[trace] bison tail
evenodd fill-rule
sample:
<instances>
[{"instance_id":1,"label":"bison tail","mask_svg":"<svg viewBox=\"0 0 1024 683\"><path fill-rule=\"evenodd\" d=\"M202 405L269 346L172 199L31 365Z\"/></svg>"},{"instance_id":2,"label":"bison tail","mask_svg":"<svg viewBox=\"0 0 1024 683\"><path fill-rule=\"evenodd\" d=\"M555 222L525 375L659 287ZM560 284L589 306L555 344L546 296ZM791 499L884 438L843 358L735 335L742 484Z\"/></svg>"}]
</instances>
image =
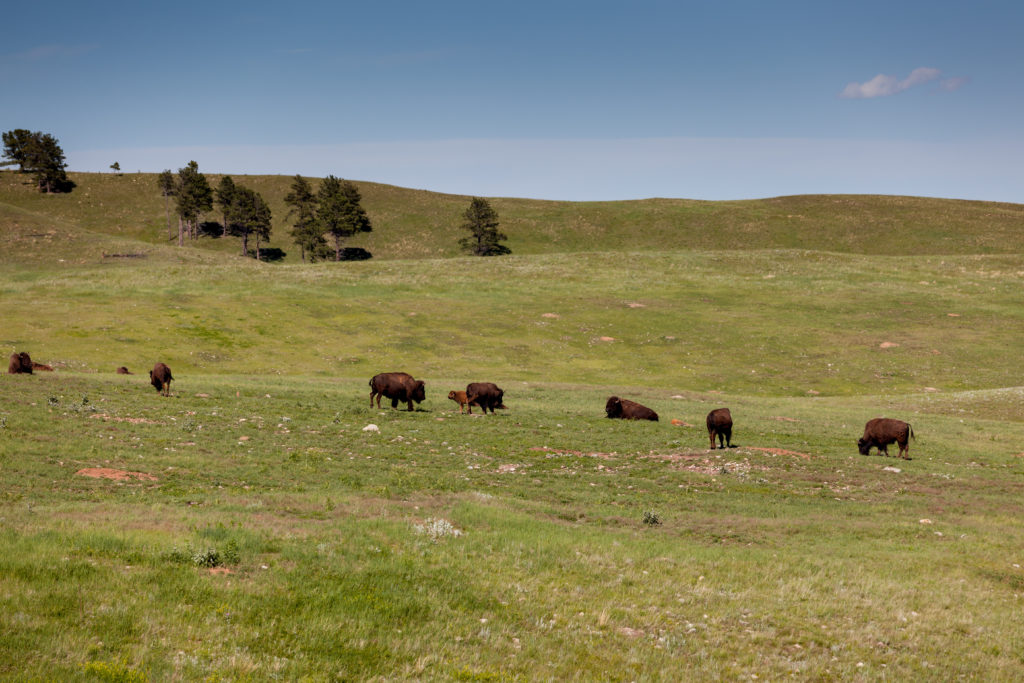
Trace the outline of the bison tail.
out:
<instances>
[{"instance_id":1,"label":"bison tail","mask_svg":"<svg viewBox=\"0 0 1024 683\"><path fill-rule=\"evenodd\" d=\"M915 441L916 439L912 427L908 425L908 426L910 433L911 439L912 437Z\"/></svg>"}]
</instances>

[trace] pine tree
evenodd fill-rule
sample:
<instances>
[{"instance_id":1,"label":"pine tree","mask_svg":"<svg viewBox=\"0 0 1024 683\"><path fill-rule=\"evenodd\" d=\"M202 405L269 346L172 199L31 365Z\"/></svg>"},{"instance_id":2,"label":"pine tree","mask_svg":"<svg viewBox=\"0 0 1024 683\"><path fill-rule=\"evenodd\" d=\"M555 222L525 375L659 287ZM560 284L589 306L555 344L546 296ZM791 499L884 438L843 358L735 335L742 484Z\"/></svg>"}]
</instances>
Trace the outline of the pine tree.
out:
<instances>
[{"instance_id":1,"label":"pine tree","mask_svg":"<svg viewBox=\"0 0 1024 683\"><path fill-rule=\"evenodd\" d=\"M465 220L460 228L470 231L470 235L459 240L460 245L474 255L485 256L508 254L512 251L505 245L500 244L500 241L508 239L506 235L498 231L498 215L486 199L473 197L469 207L463 215Z\"/></svg>"},{"instance_id":2,"label":"pine tree","mask_svg":"<svg viewBox=\"0 0 1024 683\"><path fill-rule=\"evenodd\" d=\"M198 222L202 213L212 210L213 206L213 193L204 174L199 172L197 162L191 160L187 166L178 170L178 176L176 184L176 200L179 219L179 246L183 245L184 232L187 231L191 239L196 239L198 235Z\"/></svg>"},{"instance_id":3,"label":"pine tree","mask_svg":"<svg viewBox=\"0 0 1024 683\"><path fill-rule=\"evenodd\" d=\"M215 192L215 198L216 204L220 207L223 219L221 237L227 236L229 228L229 220L228 213L234 199L234 194L237 189L232 179L229 175L225 175L221 179Z\"/></svg>"},{"instance_id":4,"label":"pine tree","mask_svg":"<svg viewBox=\"0 0 1024 683\"><path fill-rule=\"evenodd\" d=\"M226 214L229 222L232 234L242 236L242 254L248 256L248 241L251 234L256 240L256 259L261 260L260 245L262 240L269 239L272 227L272 218L270 209L260 194L248 188L236 185L232 196L232 200Z\"/></svg>"},{"instance_id":5,"label":"pine tree","mask_svg":"<svg viewBox=\"0 0 1024 683\"><path fill-rule=\"evenodd\" d=\"M346 239L359 232L372 232L372 225L365 211L362 207L360 193L354 184L329 175L321 184L318 193L317 219L325 234L329 234L333 237L335 250L335 260L340 262L342 250L341 243Z\"/></svg>"},{"instance_id":6,"label":"pine tree","mask_svg":"<svg viewBox=\"0 0 1024 683\"><path fill-rule=\"evenodd\" d=\"M286 218L296 217L291 232L294 241L299 245L303 262L308 251L311 261L315 261L322 252L326 246L323 236L323 232L317 220L317 200L312 191L310 184L300 175L295 175L290 191L284 198L285 202L291 207Z\"/></svg>"},{"instance_id":7,"label":"pine tree","mask_svg":"<svg viewBox=\"0 0 1024 683\"><path fill-rule=\"evenodd\" d=\"M32 132L25 129L16 129L3 133L2 138L4 146L3 155L7 160L3 165L18 165L20 172L33 174L39 191L47 193L69 191L75 186L66 176L66 159L57 139L51 135L40 132Z\"/></svg>"}]
</instances>

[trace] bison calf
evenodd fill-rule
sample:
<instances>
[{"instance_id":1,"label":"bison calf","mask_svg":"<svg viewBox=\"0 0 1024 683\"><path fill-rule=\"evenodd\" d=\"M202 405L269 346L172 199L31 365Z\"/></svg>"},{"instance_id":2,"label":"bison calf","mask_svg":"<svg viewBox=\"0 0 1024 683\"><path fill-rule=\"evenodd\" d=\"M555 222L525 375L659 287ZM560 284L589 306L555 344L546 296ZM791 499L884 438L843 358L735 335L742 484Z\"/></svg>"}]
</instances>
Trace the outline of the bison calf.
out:
<instances>
[{"instance_id":1,"label":"bison calf","mask_svg":"<svg viewBox=\"0 0 1024 683\"><path fill-rule=\"evenodd\" d=\"M656 412L638 403L626 399L622 399L616 396L612 396L607 401L605 410L608 418L658 421L658 416Z\"/></svg>"},{"instance_id":2,"label":"bison calf","mask_svg":"<svg viewBox=\"0 0 1024 683\"><path fill-rule=\"evenodd\" d=\"M425 400L425 383L420 380L416 380L409 374L402 372L389 372L376 375L368 382L371 388L370 399L370 404L372 408L376 397L377 408L380 408L381 396L391 399L393 409L397 407L399 402L407 402L409 412L413 411L413 402L419 403Z\"/></svg>"},{"instance_id":3,"label":"bison calf","mask_svg":"<svg viewBox=\"0 0 1024 683\"><path fill-rule=\"evenodd\" d=\"M490 408L492 415L496 408L505 409L503 402L503 390L493 383L487 382L469 383L466 388L467 404L467 410L469 414L472 414L471 406L476 405L481 408L485 415Z\"/></svg>"},{"instance_id":4,"label":"bison calf","mask_svg":"<svg viewBox=\"0 0 1024 683\"><path fill-rule=\"evenodd\" d=\"M170 384L173 379L170 368L165 364L161 362L157 362L154 367L149 373L151 383L163 396L170 396Z\"/></svg>"},{"instance_id":5,"label":"bison calf","mask_svg":"<svg viewBox=\"0 0 1024 683\"><path fill-rule=\"evenodd\" d=\"M731 434L733 423L729 408L720 408L711 411L707 416L706 422L710 440L710 449L714 450L716 447L715 443L717 439L721 448L731 447Z\"/></svg>"},{"instance_id":6,"label":"bison calf","mask_svg":"<svg viewBox=\"0 0 1024 683\"><path fill-rule=\"evenodd\" d=\"M116 373L118 374L129 375L133 374L124 366L121 366L117 368Z\"/></svg>"},{"instance_id":7,"label":"bison calf","mask_svg":"<svg viewBox=\"0 0 1024 683\"><path fill-rule=\"evenodd\" d=\"M465 391L457 390L449 391L448 398L454 401L459 405L460 414L463 413L468 403L467 395Z\"/></svg>"},{"instance_id":8,"label":"bison calf","mask_svg":"<svg viewBox=\"0 0 1024 683\"><path fill-rule=\"evenodd\" d=\"M873 418L866 423L863 436L857 441L860 455L869 455L872 447L877 448L880 455L888 456L887 446L894 442L898 444L900 457L909 460L909 438L916 438L910 425L900 420L885 418Z\"/></svg>"},{"instance_id":9,"label":"bison calf","mask_svg":"<svg viewBox=\"0 0 1024 683\"><path fill-rule=\"evenodd\" d=\"M8 374L33 374L33 362L27 352L16 353L11 354L9 361Z\"/></svg>"}]
</instances>

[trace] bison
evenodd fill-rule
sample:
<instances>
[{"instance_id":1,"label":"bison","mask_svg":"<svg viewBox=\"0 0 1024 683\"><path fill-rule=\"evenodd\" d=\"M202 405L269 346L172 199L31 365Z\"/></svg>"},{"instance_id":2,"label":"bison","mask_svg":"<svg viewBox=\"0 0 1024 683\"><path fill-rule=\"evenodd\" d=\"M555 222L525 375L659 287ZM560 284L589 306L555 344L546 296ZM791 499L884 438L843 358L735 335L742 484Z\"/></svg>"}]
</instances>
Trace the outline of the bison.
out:
<instances>
[{"instance_id":1,"label":"bison","mask_svg":"<svg viewBox=\"0 0 1024 683\"><path fill-rule=\"evenodd\" d=\"M466 389L468 414L472 414L472 406L476 405L481 408L485 415L490 408L492 415L496 408L505 409L503 402L503 390L493 383L489 382L478 382L468 384Z\"/></svg>"},{"instance_id":2,"label":"bison","mask_svg":"<svg viewBox=\"0 0 1024 683\"><path fill-rule=\"evenodd\" d=\"M117 368L116 373L118 374L129 375L134 374L128 370L125 366L121 366Z\"/></svg>"},{"instance_id":3,"label":"bison","mask_svg":"<svg viewBox=\"0 0 1024 683\"><path fill-rule=\"evenodd\" d=\"M642 405L627 399L622 399L616 396L611 396L607 401L605 410L608 418L613 418L637 420L645 420L658 421L658 416L656 412Z\"/></svg>"},{"instance_id":4,"label":"bison","mask_svg":"<svg viewBox=\"0 0 1024 683\"><path fill-rule=\"evenodd\" d=\"M419 403L425 400L425 383L421 380L416 380L409 374L402 372L389 372L375 375L368 383L371 388L370 399L370 406L373 407L375 396L377 408L380 408L381 396L391 399L393 409L397 407L399 402L407 402L409 412L413 411L413 402Z\"/></svg>"},{"instance_id":5,"label":"bison","mask_svg":"<svg viewBox=\"0 0 1024 683\"><path fill-rule=\"evenodd\" d=\"M707 416L706 422L710 440L710 449L714 450L716 447L715 443L717 439L721 448L732 447L731 442L731 434L733 423L729 408L720 408L711 411Z\"/></svg>"},{"instance_id":6,"label":"bison","mask_svg":"<svg viewBox=\"0 0 1024 683\"><path fill-rule=\"evenodd\" d=\"M469 402L465 391L457 390L449 391L448 398L454 401L459 405L460 414L463 413Z\"/></svg>"},{"instance_id":7,"label":"bison","mask_svg":"<svg viewBox=\"0 0 1024 683\"><path fill-rule=\"evenodd\" d=\"M15 352L10 357L8 371L9 374L33 374L33 362L27 352Z\"/></svg>"},{"instance_id":8,"label":"bison","mask_svg":"<svg viewBox=\"0 0 1024 683\"><path fill-rule=\"evenodd\" d=\"M877 448L880 455L888 456L887 445L895 442L899 445L899 457L909 460L909 443L908 438L916 438L910 425L904 421L886 418L873 418L866 423L863 436L857 441L860 455L869 455L872 447Z\"/></svg>"},{"instance_id":9,"label":"bison","mask_svg":"<svg viewBox=\"0 0 1024 683\"><path fill-rule=\"evenodd\" d=\"M165 364L161 362L157 362L154 367L149 373L151 382L154 387L165 396L170 396L170 384L173 379L170 368Z\"/></svg>"},{"instance_id":10,"label":"bison","mask_svg":"<svg viewBox=\"0 0 1024 683\"><path fill-rule=\"evenodd\" d=\"M54 368L52 366L37 362L33 361L32 366L33 370L36 371L53 372Z\"/></svg>"}]
</instances>

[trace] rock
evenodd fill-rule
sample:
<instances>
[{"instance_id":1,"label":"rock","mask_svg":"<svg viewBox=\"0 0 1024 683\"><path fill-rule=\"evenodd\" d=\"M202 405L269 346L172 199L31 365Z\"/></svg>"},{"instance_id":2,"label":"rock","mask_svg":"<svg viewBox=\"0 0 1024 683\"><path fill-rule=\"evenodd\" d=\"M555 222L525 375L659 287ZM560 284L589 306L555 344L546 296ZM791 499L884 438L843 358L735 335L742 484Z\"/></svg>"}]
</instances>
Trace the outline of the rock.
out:
<instances>
[{"instance_id":1,"label":"rock","mask_svg":"<svg viewBox=\"0 0 1024 683\"><path fill-rule=\"evenodd\" d=\"M374 424L369 424L363 428L362 431L367 432L376 433L380 431L379 427Z\"/></svg>"},{"instance_id":2,"label":"rock","mask_svg":"<svg viewBox=\"0 0 1024 683\"><path fill-rule=\"evenodd\" d=\"M901 346L897 343L891 342L886 341L879 344L879 348L885 349L890 348L898 347Z\"/></svg>"},{"instance_id":3,"label":"rock","mask_svg":"<svg viewBox=\"0 0 1024 683\"><path fill-rule=\"evenodd\" d=\"M883 471L891 472L896 473L900 473L902 469L895 467L891 466L887 466L883 468Z\"/></svg>"}]
</instances>

